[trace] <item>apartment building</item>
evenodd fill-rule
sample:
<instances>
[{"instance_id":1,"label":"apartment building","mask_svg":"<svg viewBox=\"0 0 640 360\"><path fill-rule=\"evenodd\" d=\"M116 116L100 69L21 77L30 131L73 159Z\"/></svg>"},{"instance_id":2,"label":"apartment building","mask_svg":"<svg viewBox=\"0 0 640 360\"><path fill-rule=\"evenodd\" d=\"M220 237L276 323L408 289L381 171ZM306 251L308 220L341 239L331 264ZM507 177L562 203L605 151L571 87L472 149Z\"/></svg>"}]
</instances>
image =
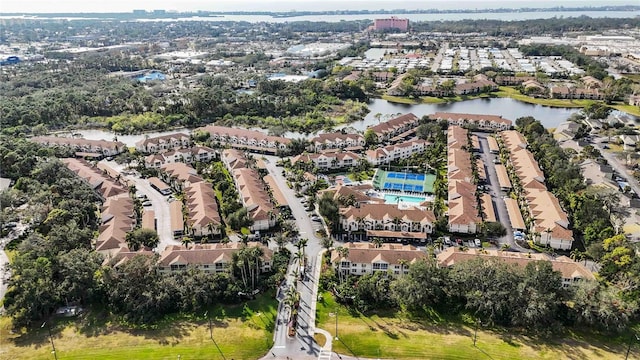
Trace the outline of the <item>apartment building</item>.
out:
<instances>
[{"instance_id":1,"label":"apartment building","mask_svg":"<svg viewBox=\"0 0 640 360\"><path fill-rule=\"evenodd\" d=\"M368 238L377 237L395 241L410 240L425 240L427 236L433 232L433 228L436 218L432 211L422 209L418 207L410 207L402 208L395 204L382 204L369 203L362 204L357 207L352 206L340 209L340 223L343 230L349 232L365 231Z\"/></svg>"},{"instance_id":2,"label":"apartment building","mask_svg":"<svg viewBox=\"0 0 640 360\"><path fill-rule=\"evenodd\" d=\"M532 153L526 149L527 145L524 136L516 131L506 131L499 133L502 144L509 153L509 163L512 176L516 178L522 189L519 195L519 204L510 204L512 209L507 208L512 222L517 221L516 226L524 226L519 224L520 220L515 213L514 205L519 205L524 225L533 236L534 240L540 244L549 246L556 249L568 250L572 248L573 234L569 227L568 217L562 208L557 198L546 189L544 172L540 168Z\"/></svg>"},{"instance_id":3,"label":"apartment building","mask_svg":"<svg viewBox=\"0 0 640 360\"><path fill-rule=\"evenodd\" d=\"M387 141L393 137L413 128L418 126L419 118L413 114L409 113L397 117L388 121L370 127L367 129L373 131L376 135L379 142Z\"/></svg>"},{"instance_id":4,"label":"apartment building","mask_svg":"<svg viewBox=\"0 0 640 360\"><path fill-rule=\"evenodd\" d=\"M73 172L87 183L103 201L110 197L128 193L128 189L123 185L112 178L107 173L88 162L86 160L73 158L66 158L61 161Z\"/></svg>"},{"instance_id":5,"label":"apartment building","mask_svg":"<svg viewBox=\"0 0 640 360\"><path fill-rule=\"evenodd\" d=\"M177 134L164 135L162 136L146 138L135 143L136 150L142 153L154 153L183 148L187 147L192 143L189 135L182 133L175 133Z\"/></svg>"},{"instance_id":6,"label":"apartment building","mask_svg":"<svg viewBox=\"0 0 640 360\"><path fill-rule=\"evenodd\" d=\"M126 241L126 234L134 229L136 222L136 217L134 203L132 199L125 193L120 195L107 198L101 208L101 215L102 223L99 228L100 233L96 241L95 246L96 251L104 255L110 255L127 246Z\"/></svg>"},{"instance_id":7,"label":"apartment building","mask_svg":"<svg viewBox=\"0 0 640 360\"><path fill-rule=\"evenodd\" d=\"M578 284L581 281L592 281L596 279L590 271L580 264L565 256L561 256L557 258L551 258L544 254L536 253L525 254L525 253L494 250L468 249L464 251L454 247L449 247L436 256L441 267L449 267L462 262L480 258L484 260L495 260L517 265L523 267L530 263L537 261L549 261L553 269L561 274L563 287L567 287Z\"/></svg>"},{"instance_id":8,"label":"apartment building","mask_svg":"<svg viewBox=\"0 0 640 360\"><path fill-rule=\"evenodd\" d=\"M331 251L331 261L335 269L345 274L360 275L370 274L378 271L389 272L395 275L401 276L407 274L411 265L419 260L426 259L427 254L413 246L409 245L391 244L383 244L379 247L369 243L347 243L342 246L345 250L335 249Z\"/></svg>"},{"instance_id":9,"label":"apartment building","mask_svg":"<svg viewBox=\"0 0 640 360\"><path fill-rule=\"evenodd\" d=\"M405 32L408 30L409 24L409 20L404 18L398 18L393 16L389 18L379 19L375 19L374 22L373 29L376 31L390 30L393 29Z\"/></svg>"},{"instance_id":10,"label":"apartment building","mask_svg":"<svg viewBox=\"0 0 640 360\"><path fill-rule=\"evenodd\" d=\"M182 246L175 245L167 247L162 253L158 262L160 272L167 273L186 270L190 265L208 273L218 273L228 271L233 261L233 254L241 250L245 245L239 242L232 242L227 244L218 243L214 244L196 244L192 247L188 249ZM245 246L252 247L259 247L262 252L261 260L259 266L262 273L271 271L272 265L273 251L260 243L250 242Z\"/></svg>"},{"instance_id":11,"label":"apartment building","mask_svg":"<svg viewBox=\"0 0 640 360\"><path fill-rule=\"evenodd\" d=\"M399 160L408 158L414 154L423 153L428 145L428 144L425 140L415 138L401 143L390 145L372 150L367 150L365 153L366 160L373 165L376 166L383 164L388 164Z\"/></svg>"},{"instance_id":12,"label":"apartment building","mask_svg":"<svg viewBox=\"0 0 640 360\"><path fill-rule=\"evenodd\" d=\"M469 151L470 138L467 130L457 125L449 126L447 134L447 167L448 189L448 227L449 231L457 233L473 234L478 231L478 225L482 222L481 211L475 195L477 187L474 183L472 161L472 155Z\"/></svg>"},{"instance_id":13,"label":"apartment building","mask_svg":"<svg viewBox=\"0 0 640 360\"><path fill-rule=\"evenodd\" d=\"M253 231L266 230L275 226L277 211L274 206L267 191L267 185L262 181L262 177L256 170L248 168L239 168L232 171L232 176L234 177L237 189L244 207L247 209L249 217L253 220L253 225L249 228Z\"/></svg>"},{"instance_id":14,"label":"apartment building","mask_svg":"<svg viewBox=\"0 0 640 360\"><path fill-rule=\"evenodd\" d=\"M237 149L224 149L221 155L221 158L226 167L231 171L237 169L242 168L246 168L248 164L244 151Z\"/></svg>"},{"instance_id":15,"label":"apartment building","mask_svg":"<svg viewBox=\"0 0 640 360\"><path fill-rule=\"evenodd\" d=\"M338 149L361 148L365 146L365 141L363 136L359 134L346 134L338 132L339 133L332 133L320 134L312 139L311 140L313 151L318 152L327 149Z\"/></svg>"},{"instance_id":16,"label":"apartment building","mask_svg":"<svg viewBox=\"0 0 640 360\"><path fill-rule=\"evenodd\" d=\"M179 162L188 163L199 161L205 162L213 160L216 156L216 152L215 150L205 146L195 146L191 148L180 148L157 154L152 154L145 157L145 165L149 168L159 168L164 165L167 164Z\"/></svg>"},{"instance_id":17,"label":"apartment building","mask_svg":"<svg viewBox=\"0 0 640 360\"><path fill-rule=\"evenodd\" d=\"M236 148L246 149L250 151L261 151L274 152L286 150L288 145L292 140L282 137L270 136L259 131L237 128L210 125L196 129L198 131L208 132L214 142L218 142L222 144L226 144Z\"/></svg>"},{"instance_id":18,"label":"apartment building","mask_svg":"<svg viewBox=\"0 0 640 360\"><path fill-rule=\"evenodd\" d=\"M344 152L313 154L304 154L296 156L291 159L291 163L295 164L299 162L313 163L314 166L321 170L328 170L348 168L358 165L360 159L359 155L349 151Z\"/></svg>"},{"instance_id":19,"label":"apartment building","mask_svg":"<svg viewBox=\"0 0 640 360\"><path fill-rule=\"evenodd\" d=\"M117 141L91 140L80 138L71 138L51 136L40 136L31 138L31 141L46 146L56 146L67 147L79 152L94 154L106 157L110 156L114 156L126 151L127 147L124 143Z\"/></svg>"},{"instance_id":20,"label":"apartment building","mask_svg":"<svg viewBox=\"0 0 640 360\"><path fill-rule=\"evenodd\" d=\"M462 113L437 112L429 117L434 120L447 120L450 125L458 126L471 125L477 126L480 129L493 131L508 130L512 128L512 121L507 119L501 118L503 116L495 115L466 114Z\"/></svg>"},{"instance_id":21,"label":"apartment building","mask_svg":"<svg viewBox=\"0 0 640 360\"><path fill-rule=\"evenodd\" d=\"M190 234L198 237L221 234L223 225L215 195L213 188L208 182L197 182L185 188L184 192L185 198L185 205L188 214L188 218L187 222Z\"/></svg>"},{"instance_id":22,"label":"apartment building","mask_svg":"<svg viewBox=\"0 0 640 360\"><path fill-rule=\"evenodd\" d=\"M162 165L160 169L162 170L160 176L162 180L169 184L174 188L180 190L190 186L193 184L204 181L197 173L197 170L190 166L180 162Z\"/></svg>"}]
</instances>

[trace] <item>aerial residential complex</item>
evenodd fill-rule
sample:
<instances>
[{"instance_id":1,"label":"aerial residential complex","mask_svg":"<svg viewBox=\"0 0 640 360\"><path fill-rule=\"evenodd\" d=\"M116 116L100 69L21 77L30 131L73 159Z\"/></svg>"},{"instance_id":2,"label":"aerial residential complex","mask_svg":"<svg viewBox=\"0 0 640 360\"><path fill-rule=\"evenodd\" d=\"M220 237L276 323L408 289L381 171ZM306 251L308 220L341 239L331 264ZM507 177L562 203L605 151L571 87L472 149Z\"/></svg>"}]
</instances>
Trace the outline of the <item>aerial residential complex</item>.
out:
<instances>
[{"instance_id":1,"label":"aerial residential complex","mask_svg":"<svg viewBox=\"0 0 640 360\"><path fill-rule=\"evenodd\" d=\"M545 177L532 153L527 150L527 142L523 135L515 130L500 132L499 137L502 147L506 153L512 182L517 182L522 189L518 197L518 203L525 225L534 236L536 241L543 245L548 245L553 248L566 250L571 249L574 240L572 231L569 227L568 216L562 208L558 200L552 193L548 191L544 182ZM520 227L517 215L513 214ZM510 213L516 210L512 209Z\"/></svg>"}]
</instances>

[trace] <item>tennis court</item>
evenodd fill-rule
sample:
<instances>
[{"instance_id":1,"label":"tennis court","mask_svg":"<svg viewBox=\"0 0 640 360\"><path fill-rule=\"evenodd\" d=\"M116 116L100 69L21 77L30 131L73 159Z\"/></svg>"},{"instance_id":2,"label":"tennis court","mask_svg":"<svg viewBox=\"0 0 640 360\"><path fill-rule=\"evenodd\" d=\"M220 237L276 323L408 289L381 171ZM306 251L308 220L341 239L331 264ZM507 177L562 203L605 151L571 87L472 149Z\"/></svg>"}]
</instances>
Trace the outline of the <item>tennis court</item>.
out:
<instances>
[{"instance_id":1,"label":"tennis court","mask_svg":"<svg viewBox=\"0 0 640 360\"><path fill-rule=\"evenodd\" d=\"M431 174L420 174L404 172L398 172L386 171L378 169L374 177L373 182L374 188L381 190L387 190L407 192L429 193L433 193L433 186L436 176Z\"/></svg>"}]
</instances>

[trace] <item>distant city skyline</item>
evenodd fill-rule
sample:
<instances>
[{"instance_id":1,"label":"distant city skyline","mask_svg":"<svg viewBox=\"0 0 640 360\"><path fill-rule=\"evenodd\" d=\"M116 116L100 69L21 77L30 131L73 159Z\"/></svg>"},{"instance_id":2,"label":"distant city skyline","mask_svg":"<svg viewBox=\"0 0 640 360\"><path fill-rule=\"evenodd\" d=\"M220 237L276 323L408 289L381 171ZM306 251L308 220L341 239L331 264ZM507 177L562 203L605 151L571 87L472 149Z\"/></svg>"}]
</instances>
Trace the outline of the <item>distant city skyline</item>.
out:
<instances>
[{"instance_id":1,"label":"distant city skyline","mask_svg":"<svg viewBox=\"0 0 640 360\"><path fill-rule=\"evenodd\" d=\"M606 1L588 0L561 0L557 1L545 0L536 1L528 0L471 0L457 1L437 0L428 2L412 0L402 2L385 0L350 0L344 1L334 0L294 2L290 0L282 1L236 0L187 0L183 1L175 0L146 0L130 1L118 0L93 2L84 0L64 0L56 2L48 0L30 0L26 1L4 1L0 7L0 13L69 13L92 12L130 12L135 9L148 10L160 9L170 11L272 11L279 12L295 10L300 11L356 10L429 9L479 9L502 8L543 8L561 6L569 7L619 5L638 5L637 0L610 0Z\"/></svg>"}]
</instances>

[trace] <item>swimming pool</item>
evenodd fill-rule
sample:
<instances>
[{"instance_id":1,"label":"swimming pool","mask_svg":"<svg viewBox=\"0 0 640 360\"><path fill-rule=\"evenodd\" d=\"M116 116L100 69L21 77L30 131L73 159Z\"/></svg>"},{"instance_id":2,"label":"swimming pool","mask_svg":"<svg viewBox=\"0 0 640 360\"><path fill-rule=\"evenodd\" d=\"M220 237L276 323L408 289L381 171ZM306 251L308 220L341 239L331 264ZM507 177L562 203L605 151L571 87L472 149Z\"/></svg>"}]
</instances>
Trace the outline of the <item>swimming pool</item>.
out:
<instances>
[{"instance_id":1,"label":"swimming pool","mask_svg":"<svg viewBox=\"0 0 640 360\"><path fill-rule=\"evenodd\" d=\"M386 204L395 204L401 202L420 203L426 200L426 198L424 197L410 196L402 195L386 194L385 193L384 198Z\"/></svg>"}]
</instances>

